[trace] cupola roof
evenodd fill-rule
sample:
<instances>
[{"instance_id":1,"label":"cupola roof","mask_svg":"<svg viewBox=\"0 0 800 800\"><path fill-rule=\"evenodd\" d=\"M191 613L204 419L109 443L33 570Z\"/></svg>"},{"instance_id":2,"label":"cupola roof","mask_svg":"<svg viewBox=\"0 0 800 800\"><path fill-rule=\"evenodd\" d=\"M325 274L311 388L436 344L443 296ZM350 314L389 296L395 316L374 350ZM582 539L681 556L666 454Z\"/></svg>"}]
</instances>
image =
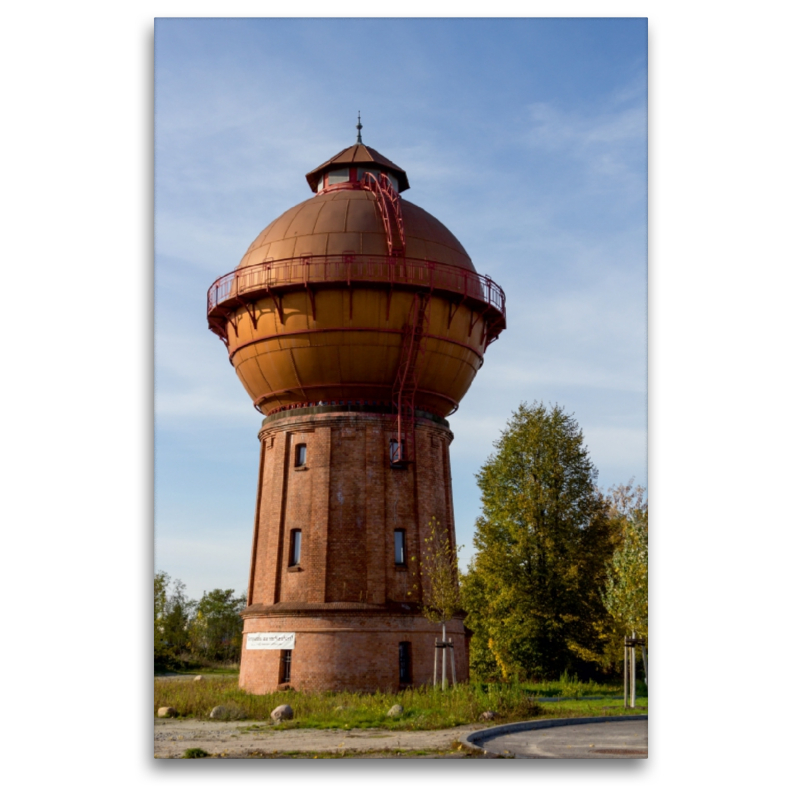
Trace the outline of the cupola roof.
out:
<instances>
[{"instance_id":1,"label":"cupola roof","mask_svg":"<svg viewBox=\"0 0 800 800\"><path fill-rule=\"evenodd\" d=\"M364 166L377 165L394 174L398 181L398 193L409 188L409 182L405 171L374 149L363 144L357 143L345 149L307 174L306 178L311 188L316 194L320 177L326 172L333 168L340 166Z\"/></svg>"}]
</instances>

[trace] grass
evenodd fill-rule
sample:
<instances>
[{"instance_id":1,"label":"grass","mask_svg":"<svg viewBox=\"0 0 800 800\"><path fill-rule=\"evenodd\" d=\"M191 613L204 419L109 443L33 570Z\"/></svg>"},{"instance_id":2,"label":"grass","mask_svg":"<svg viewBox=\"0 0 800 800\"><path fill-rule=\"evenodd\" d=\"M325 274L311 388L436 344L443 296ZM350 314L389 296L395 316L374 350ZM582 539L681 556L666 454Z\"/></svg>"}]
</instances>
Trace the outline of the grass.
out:
<instances>
[{"instance_id":1,"label":"grass","mask_svg":"<svg viewBox=\"0 0 800 800\"><path fill-rule=\"evenodd\" d=\"M170 675L196 675L223 676L238 677L240 666L234 662L230 664L216 665L211 666L195 665L184 665L155 670L155 677Z\"/></svg>"},{"instance_id":2,"label":"grass","mask_svg":"<svg viewBox=\"0 0 800 800\"><path fill-rule=\"evenodd\" d=\"M223 705L238 710L237 715L244 719L271 723L270 713L276 706L286 703L293 707L295 718L275 726L281 729L302 728L332 729L379 728L390 730L436 730L477 722L484 711L495 711L499 715L494 724L525 720L537 717L604 716L645 713L647 709L646 692L637 690L637 708L624 710L622 700L613 697L622 694L622 686L579 682L562 676L562 680L543 684L459 684L444 691L427 686L394 693L306 692L290 691L261 695L247 694L228 678L211 677L203 681L155 680L154 713L160 706L174 706L183 718L207 718L213 706ZM386 712L396 703L404 706L404 714L395 718L386 717ZM536 697L558 697L560 702L537 703Z\"/></svg>"}]
</instances>

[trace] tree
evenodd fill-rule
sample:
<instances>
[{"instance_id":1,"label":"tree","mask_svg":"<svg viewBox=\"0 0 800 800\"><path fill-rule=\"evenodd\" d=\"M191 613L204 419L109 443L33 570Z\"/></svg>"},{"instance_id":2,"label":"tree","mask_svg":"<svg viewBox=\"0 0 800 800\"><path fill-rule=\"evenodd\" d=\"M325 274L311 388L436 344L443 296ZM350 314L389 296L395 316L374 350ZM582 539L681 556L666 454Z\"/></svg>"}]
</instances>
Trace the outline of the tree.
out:
<instances>
[{"instance_id":1,"label":"tree","mask_svg":"<svg viewBox=\"0 0 800 800\"><path fill-rule=\"evenodd\" d=\"M603 596L605 607L622 633L628 635L634 632L646 636L648 629L648 508L642 487L633 488L632 481L611 491L612 514L620 525L621 533L619 542L608 567Z\"/></svg>"},{"instance_id":2,"label":"tree","mask_svg":"<svg viewBox=\"0 0 800 800\"><path fill-rule=\"evenodd\" d=\"M224 590L217 589L204 593L202 599L197 603L195 616L191 631L192 649L207 660L231 662L239 660L241 652L243 623L240 614L246 604L245 595L235 596L233 589Z\"/></svg>"},{"instance_id":3,"label":"tree","mask_svg":"<svg viewBox=\"0 0 800 800\"><path fill-rule=\"evenodd\" d=\"M171 578L166 572L161 571L155 574L154 583L154 606L155 610L154 631L154 661L159 667L174 666L188 650L195 603L186 597L184 584L179 580Z\"/></svg>"},{"instance_id":4,"label":"tree","mask_svg":"<svg viewBox=\"0 0 800 800\"><path fill-rule=\"evenodd\" d=\"M166 653L165 641L163 635L163 620L165 615L167 602L167 589L170 578L166 572L160 571L155 574L154 579L154 657L156 664L164 660Z\"/></svg>"},{"instance_id":5,"label":"tree","mask_svg":"<svg viewBox=\"0 0 800 800\"><path fill-rule=\"evenodd\" d=\"M476 553L465 578L463 590L468 626L473 630L472 663L476 673L485 677L555 678L567 669L584 674L589 663L603 661L602 625L608 621L601 595L607 565L613 551L613 531L607 503L596 487L597 472L591 461L577 422L558 405L548 410L543 404L521 404L495 444L495 450L477 475L483 507L474 538Z\"/></svg>"},{"instance_id":6,"label":"tree","mask_svg":"<svg viewBox=\"0 0 800 800\"><path fill-rule=\"evenodd\" d=\"M421 575L424 589L421 609L424 616L430 621L442 625L442 643L446 643L446 623L454 617L461 609L461 601L458 574L457 554L459 549L453 545L447 530L440 527L434 516L430 523L430 533L423 541L421 568ZM445 655L442 659L442 686L446 681ZM443 654L448 651L442 649Z\"/></svg>"}]
</instances>

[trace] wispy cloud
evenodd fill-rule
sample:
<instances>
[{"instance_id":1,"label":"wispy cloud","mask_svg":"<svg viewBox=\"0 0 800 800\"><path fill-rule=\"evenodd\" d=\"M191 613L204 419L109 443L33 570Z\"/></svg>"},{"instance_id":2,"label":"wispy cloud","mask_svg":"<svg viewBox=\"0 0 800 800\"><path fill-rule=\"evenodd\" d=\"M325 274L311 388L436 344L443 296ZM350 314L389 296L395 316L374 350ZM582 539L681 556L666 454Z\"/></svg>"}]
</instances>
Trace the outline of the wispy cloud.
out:
<instances>
[{"instance_id":1,"label":"wispy cloud","mask_svg":"<svg viewBox=\"0 0 800 800\"><path fill-rule=\"evenodd\" d=\"M629 191L642 190L645 180L647 148L647 111L640 81L635 87L611 97L602 109L564 109L552 103L537 102L528 105L528 124L520 138L520 143L535 151L570 159L576 165L580 165L584 177L595 188L606 188L609 181Z\"/></svg>"}]
</instances>

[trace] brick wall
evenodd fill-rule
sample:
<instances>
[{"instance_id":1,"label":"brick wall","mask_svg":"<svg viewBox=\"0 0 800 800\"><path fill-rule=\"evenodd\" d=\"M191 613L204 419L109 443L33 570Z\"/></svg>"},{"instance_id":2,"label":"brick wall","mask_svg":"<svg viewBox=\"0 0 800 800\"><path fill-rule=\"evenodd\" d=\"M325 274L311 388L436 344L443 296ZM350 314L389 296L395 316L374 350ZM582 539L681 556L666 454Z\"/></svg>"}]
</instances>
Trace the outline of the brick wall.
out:
<instances>
[{"instance_id":1,"label":"brick wall","mask_svg":"<svg viewBox=\"0 0 800 800\"><path fill-rule=\"evenodd\" d=\"M304 690L395 691L400 688L399 645L403 640L411 643L411 675L413 686L432 682L433 676L434 642L441 637L441 627L430 623L422 617L339 610L321 611L293 615L249 618L245 623L245 644L247 632L295 632L295 648L292 652L291 687ZM249 650L244 649L240 677L240 687L257 694L276 691L280 682L280 650ZM462 681L468 679L468 663L461 620L451 620L447 626L448 639L453 639L457 679Z\"/></svg>"},{"instance_id":2,"label":"brick wall","mask_svg":"<svg viewBox=\"0 0 800 800\"><path fill-rule=\"evenodd\" d=\"M397 434L394 415L361 411L328 411L316 406L265 420L259 435L262 451L245 632L296 632L291 684L297 688L370 690L397 687L399 679L399 641L411 641L412 677L414 685L432 680L433 642L438 630L414 609L423 592L417 569L423 539L433 516L455 536L448 446L453 437L445 422L418 416L416 422L416 461L404 469L392 468L389 459L390 440ZM279 680L279 651L248 650L244 644L240 686L256 693L276 690ZM448 634L453 636L459 677L467 679L467 664L463 625L456 619L448 625ZM406 531L407 565L395 565L394 530ZM289 566L291 530L301 530L301 556L298 566ZM297 444L306 444L306 463L300 467L294 465Z\"/></svg>"}]
</instances>

